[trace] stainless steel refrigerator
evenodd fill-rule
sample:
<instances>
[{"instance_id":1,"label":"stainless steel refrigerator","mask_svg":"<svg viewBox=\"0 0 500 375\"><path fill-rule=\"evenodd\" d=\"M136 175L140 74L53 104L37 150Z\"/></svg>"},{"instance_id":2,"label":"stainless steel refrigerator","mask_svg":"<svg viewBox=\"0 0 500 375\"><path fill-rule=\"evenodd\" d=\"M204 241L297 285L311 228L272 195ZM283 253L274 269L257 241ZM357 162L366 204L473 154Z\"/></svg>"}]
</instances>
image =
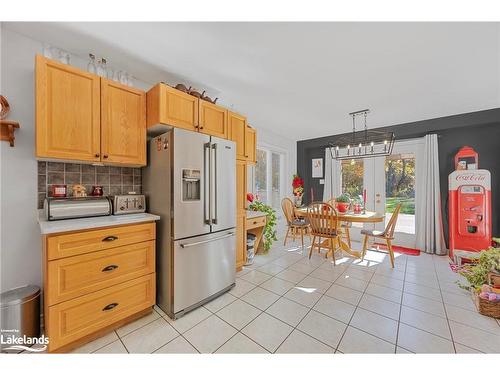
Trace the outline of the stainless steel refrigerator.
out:
<instances>
[{"instance_id":1,"label":"stainless steel refrigerator","mask_svg":"<svg viewBox=\"0 0 500 375\"><path fill-rule=\"evenodd\" d=\"M157 226L157 249L156 253L157 283L157 305L172 318L176 318L225 292L235 285L236 229L236 146L234 142L190 131L175 128L154 138L148 144L148 165L143 174L143 187L149 211L162 217Z\"/></svg>"}]
</instances>

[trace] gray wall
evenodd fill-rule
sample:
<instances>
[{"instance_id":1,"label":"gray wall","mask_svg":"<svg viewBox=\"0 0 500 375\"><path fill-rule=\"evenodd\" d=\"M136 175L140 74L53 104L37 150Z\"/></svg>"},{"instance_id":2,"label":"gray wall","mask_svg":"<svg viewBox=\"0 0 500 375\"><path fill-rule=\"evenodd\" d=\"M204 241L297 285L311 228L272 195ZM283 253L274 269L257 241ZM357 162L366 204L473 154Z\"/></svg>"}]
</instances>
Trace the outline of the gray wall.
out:
<instances>
[{"instance_id":1,"label":"gray wall","mask_svg":"<svg viewBox=\"0 0 500 375\"><path fill-rule=\"evenodd\" d=\"M500 221L498 215L500 209L500 108L493 109L397 125L383 128L395 132L396 139L405 139L422 137L430 133L438 134L441 195L445 235L447 239L448 227L448 176L454 169L454 156L462 146L468 145L474 148L479 154L479 167L490 170L492 177L492 200L493 222L493 235L500 235ZM319 179L311 179L311 158L324 158L324 150L329 142L335 143L335 139L341 135L332 136L305 140L297 142L297 171L305 179L306 203L309 202L311 188L313 189L315 199L323 197L323 185L319 185Z\"/></svg>"}]
</instances>

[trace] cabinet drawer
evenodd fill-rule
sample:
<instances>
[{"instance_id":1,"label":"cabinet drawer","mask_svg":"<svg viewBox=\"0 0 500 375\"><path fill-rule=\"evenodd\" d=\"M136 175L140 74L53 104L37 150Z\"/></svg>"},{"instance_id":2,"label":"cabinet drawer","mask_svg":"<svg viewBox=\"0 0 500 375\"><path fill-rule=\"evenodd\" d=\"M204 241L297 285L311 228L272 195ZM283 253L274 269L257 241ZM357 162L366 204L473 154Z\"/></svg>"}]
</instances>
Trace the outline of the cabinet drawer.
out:
<instances>
[{"instance_id":1,"label":"cabinet drawer","mask_svg":"<svg viewBox=\"0 0 500 375\"><path fill-rule=\"evenodd\" d=\"M47 334L50 339L49 350L51 351L84 337L143 310L155 304L155 273L135 279L65 302L49 307L47 314L46 326Z\"/></svg>"},{"instance_id":2,"label":"cabinet drawer","mask_svg":"<svg viewBox=\"0 0 500 375\"><path fill-rule=\"evenodd\" d=\"M155 223L149 223L121 226L113 227L102 229L56 235L49 235L46 240L47 252L47 259L51 260L78 255L92 252L155 239Z\"/></svg>"},{"instance_id":3,"label":"cabinet drawer","mask_svg":"<svg viewBox=\"0 0 500 375\"><path fill-rule=\"evenodd\" d=\"M64 258L48 262L46 294L49 306L74 298L129 280L155 272L155 240L149 241L72 257Z\"/></svg>"},{"instance_id":4,"label":"cabinet drawer","mask_svg":"<svg viewBox=\"0 0 500 375\"><path fill-rule=\"evenodd\" d=\"M246 224L246 229L252 229L257 227L264 226L266 222L266 216L260 216L262 217L249 218L247 219Z\"/></svg>"}]
</instances>

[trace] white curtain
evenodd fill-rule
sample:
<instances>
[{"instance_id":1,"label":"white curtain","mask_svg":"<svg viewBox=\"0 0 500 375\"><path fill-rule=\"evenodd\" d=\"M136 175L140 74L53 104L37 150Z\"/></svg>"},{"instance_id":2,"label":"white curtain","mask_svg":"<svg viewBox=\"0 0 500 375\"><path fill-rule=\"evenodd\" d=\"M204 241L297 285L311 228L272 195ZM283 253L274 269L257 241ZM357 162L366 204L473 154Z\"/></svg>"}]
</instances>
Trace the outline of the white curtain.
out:
<instances>
[{"instance_id":1,"label":"white curtain","mask_svg":"<svg viewBox=\"0 0 500 375\"><path fill-rule=\"evenodd\" d=\"M330 148L325 148L325 169L324 184L323 201L325 202L332 198L338 197L342 192L342 183L341 162L335 159L332 159Z\"/></svg>"},{"instance_id":2,"label":"white curtain","mask_svg":"<svg viewBox=\"0 0 500 375\"><path fill-rule=\"evenodd\" d=\"M419 170L417 193L420 198L417 199L416 216L416 244L419 249L431 254L446 255L447 251L444 240L440 193L440 179L438 153L438 140L436 134L425 135L423 155Z\"/></svg>"}]
</instances>

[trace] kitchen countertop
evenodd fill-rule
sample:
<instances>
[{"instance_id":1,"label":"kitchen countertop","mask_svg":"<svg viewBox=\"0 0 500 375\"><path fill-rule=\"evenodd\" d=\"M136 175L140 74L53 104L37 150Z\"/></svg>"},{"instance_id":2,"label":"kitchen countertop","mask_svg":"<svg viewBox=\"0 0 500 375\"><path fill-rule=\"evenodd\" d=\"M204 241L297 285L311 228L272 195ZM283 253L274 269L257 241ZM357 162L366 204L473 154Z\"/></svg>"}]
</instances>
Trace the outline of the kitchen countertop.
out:
<instances>
[{"instance_id":1,"label":"kitchen countertop","mask_svg":"<svg viewBox=\"0 0 500 375\"><path fill-rule=\"evenodd\" d=\"M53 221L48 221L43 210L39 210L39 214L38 221L42 235L57 233L105 227L130 224L160 220L160 216L147 213L116 215L105 216L74 219L69 219Z\"/></svg>"},{"instance_id":2,"label":"kitchen countertop","mask_svg":"<svg viewBox=\"0 0 500 375\"><path fill-rule=\"evenodd\" d=\"M247 210L246 213L246 218L248 219L265 216L267 215L266 213L258 211Z\"/></svg>"}]
</instances>

